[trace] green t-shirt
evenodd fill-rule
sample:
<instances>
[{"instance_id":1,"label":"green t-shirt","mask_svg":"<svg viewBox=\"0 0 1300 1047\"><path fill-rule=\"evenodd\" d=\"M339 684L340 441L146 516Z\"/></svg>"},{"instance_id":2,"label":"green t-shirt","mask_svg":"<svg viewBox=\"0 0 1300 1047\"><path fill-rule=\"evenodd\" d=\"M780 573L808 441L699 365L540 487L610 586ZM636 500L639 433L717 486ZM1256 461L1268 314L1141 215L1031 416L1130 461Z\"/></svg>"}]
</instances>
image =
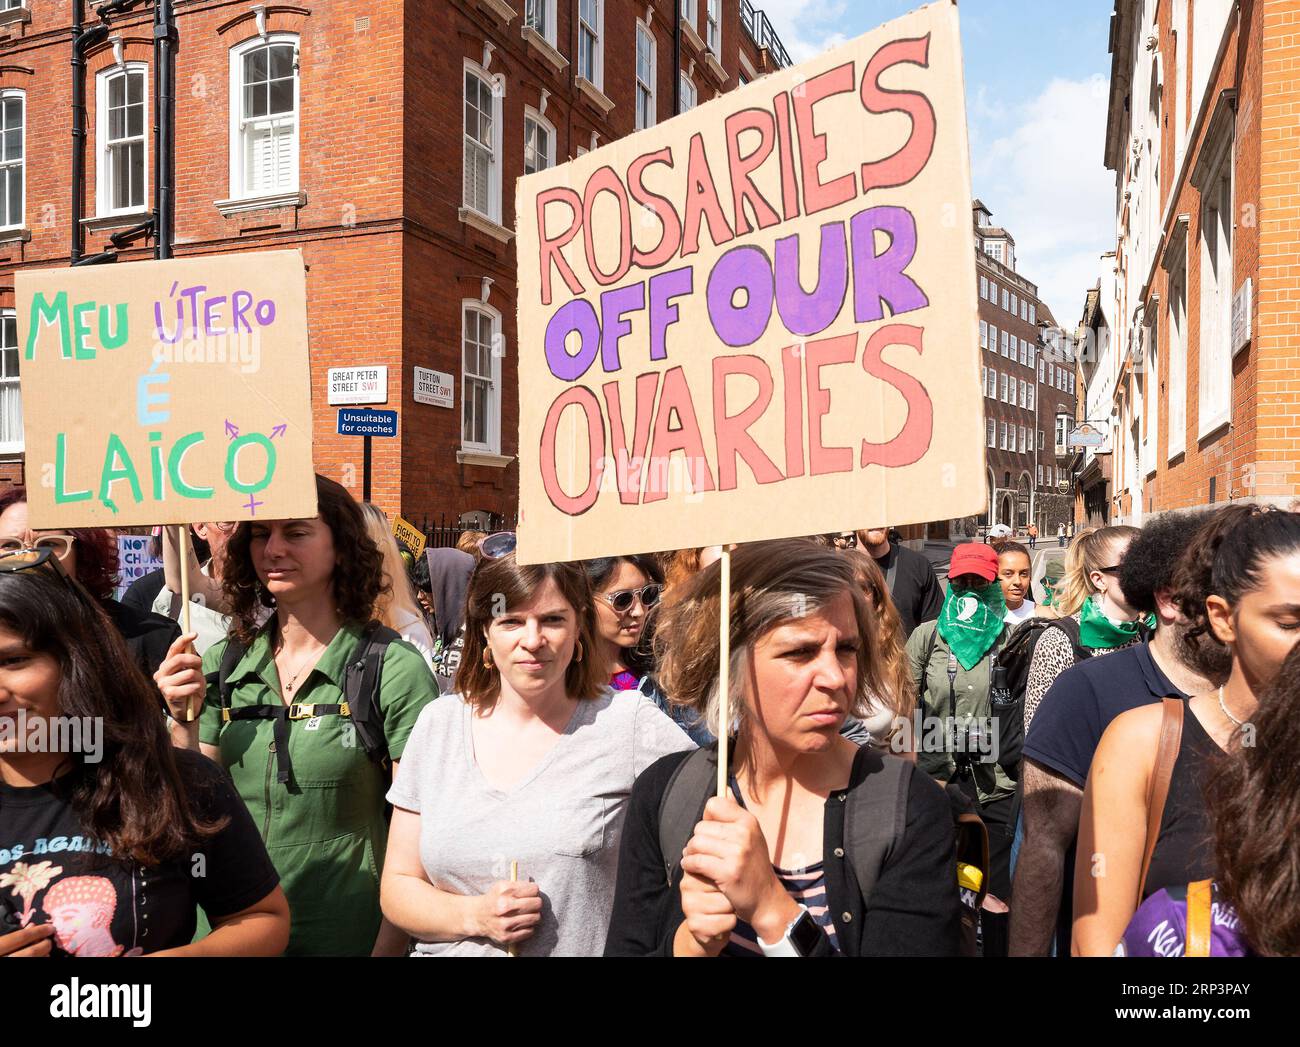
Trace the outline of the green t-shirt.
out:
<instances>
[{"instance_id":1,"label":"green t-shirt","mask_svg":"<svg viewBox=\"0 0 1300 1047\"><path fill-rule=\"evenodd\" d=\"M287 955L369 955L380 925L379 879L386 842L385 800L387 774L366 754L349 719L339 714L288 721L290 780L278 783L272 719L222 721L216 683L210 685L200 719L200 742L221 747L221 759L261 833L290 905L292 926ZM378 703L391 758L398 761L421 711L439 692L424 657L405 641L394 641L385 652ZM282 705L279 679L273 657L271 629L263 630L230 674L231 706ZM344 670L361 637L361 627L344 624L292 697L296 704L341 704ZM216 673L228 642L223 640L204 653L204 674Z\"/></svg>"}]
</instances>

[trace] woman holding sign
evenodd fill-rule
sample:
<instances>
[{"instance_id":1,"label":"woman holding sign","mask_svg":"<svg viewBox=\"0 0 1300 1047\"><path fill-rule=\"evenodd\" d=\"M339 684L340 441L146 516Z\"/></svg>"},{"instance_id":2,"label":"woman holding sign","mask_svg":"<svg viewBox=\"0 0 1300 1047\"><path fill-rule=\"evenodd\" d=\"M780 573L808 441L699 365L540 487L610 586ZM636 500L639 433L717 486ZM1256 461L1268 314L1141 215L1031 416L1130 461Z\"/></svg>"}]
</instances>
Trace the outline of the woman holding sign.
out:
<instances>
[{"instance_id":1,"label":"woman holding sign","mask_svg":"<svg viewBox=\"0 0 1300 1047\"><path fill-rule=\"evenodd\" d=\"M438 695L436 685L420 654L391 632L376 630L370 616L382 589L381 555L366 532L361 507L340 484L317 476L318 516L312 519L240 523L229 540L223 578L232 616L231 638L210 648L203 658L178 652L160 670L159 685L178 720L189 702L202 711L198 723L184 724L187 744L224 764L258 825L280 876L294 916L288 955L401 954L406 937L383 924L379 904L379 876L387 832L384 803L389 761L395 770L420 710ZM259 625L265 606L275 610L264 626Z\"/></svg>"},{"instance_id":2,"label":"woman holding sign","mask_svg":"<svg viewBox=\"0 0 1300 1047\"><path fill-rule=\"evenodd\" d=\"M948 798L913 763L852 742L838 733L848 714L867 715L871 696L888 688L877 657L878 623L850 559L809 540L743 545L731 557L730 653L733 724L719 724L720 569L710 566L665 610L656 639L665 686L673 699L705 717L714 731L732 735L730 796L714 797L717 747L660 759L637 779L625 824L606 955L957 955L960 931L952 820Z\"/></svg>"},{"instance_id":3,"label":"woman holding sign","mask_svg":"<svg viewBox=\"0 0 1300 1047\"><path fill-rule=\"evenodd\" d=\"M497 549L489 537L467 594L464 656L457 677L457 693L438 700L421 714L389 798L394 807L382 895L385 915L417 939L417 956L599 955L613 899L618 842L635 775L667 753L693 749L692 743L645 694L617 695L607 687L608 664L598 656L592 592L585 571L570 564L517 565L513 552L492 558Z\"/></svg>"}]
</instances>

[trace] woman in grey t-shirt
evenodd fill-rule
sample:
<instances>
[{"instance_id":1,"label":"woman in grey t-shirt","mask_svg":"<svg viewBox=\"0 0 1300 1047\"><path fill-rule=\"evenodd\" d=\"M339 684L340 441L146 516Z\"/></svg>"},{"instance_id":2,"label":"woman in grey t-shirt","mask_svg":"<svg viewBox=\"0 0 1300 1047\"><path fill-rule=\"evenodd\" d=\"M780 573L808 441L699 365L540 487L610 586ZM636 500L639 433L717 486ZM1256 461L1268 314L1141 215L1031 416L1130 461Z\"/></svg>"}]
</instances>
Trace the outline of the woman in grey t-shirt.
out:
<instances>
[{"instance_id":1,"label":"woman in grey t-shirt","mask_svg":"<svg viewBox=\"0 0 1300 1047\"><path fill-rule=\"evenodd\" d=\"M608 689L604 665L595 657L594 611L590 585L582 569L561 563L520 567L511 555L483 562L474 574L466 601L465 647L454 693L425 708L411 736L389 798L394 808L381 890L384 915L417 939L416 955L600 955L612 909L619 839L635 776L662 756L694 745L646 696L616 696Z\"/></svg>"}]
</instances>

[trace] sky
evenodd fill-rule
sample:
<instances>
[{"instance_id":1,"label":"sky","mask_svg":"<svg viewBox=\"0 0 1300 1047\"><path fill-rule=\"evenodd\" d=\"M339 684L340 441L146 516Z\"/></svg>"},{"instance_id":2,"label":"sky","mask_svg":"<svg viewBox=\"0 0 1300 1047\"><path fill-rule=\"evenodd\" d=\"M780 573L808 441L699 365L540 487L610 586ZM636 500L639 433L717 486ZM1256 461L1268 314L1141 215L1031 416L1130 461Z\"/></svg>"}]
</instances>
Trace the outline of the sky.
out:
<instances>
[{"instance_id":1,"label":"sky","mask_svg":"<svg viewBox=\"0 0 1300 1047\"><path fill-rule=\"evenodd\" d=\"M1071 328L1080 320L1086 291L1096 284L1101 254L1114 248L1114 175L1103 167L1103 154L1110 58L1107 47L1112 0L963 0L960 8L974 195L992 211L994 223L1009 229L1017 244L1017 271L1036 285L1060 325ZM805 60L921 6L920 0L754 0L754 6L765 11L794 62Z\"/></svg>"}]
</instances>

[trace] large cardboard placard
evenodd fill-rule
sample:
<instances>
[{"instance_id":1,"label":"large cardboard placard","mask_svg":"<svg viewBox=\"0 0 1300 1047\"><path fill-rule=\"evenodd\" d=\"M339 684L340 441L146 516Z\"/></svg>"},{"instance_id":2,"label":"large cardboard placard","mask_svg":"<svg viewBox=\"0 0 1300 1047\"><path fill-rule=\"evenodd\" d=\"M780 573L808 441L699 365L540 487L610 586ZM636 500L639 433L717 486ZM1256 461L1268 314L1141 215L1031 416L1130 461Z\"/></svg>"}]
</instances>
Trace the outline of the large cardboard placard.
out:
<instances>
[{"instance_id":1,"label":"large cardboard placard","mask_svg":"<svg viewBox=\"0 0 1300 1047\"><path fill-rule=\"evenodd\" d=\"M798 67L764 77L673 120L521 181L517 195L521 510L519 558L531 562L735 542L958 517L979 512L985 503L984 424L977 342L977 305L968 150L956 5L945 1L917 11Z\"/></svg>"},{"instance_id":2,"label":"large cardboard placard","mask_svg":"<svg viewBox=\"0 0 1300 1047\"><path fill-rule=\"evenodd\" d=\"M312 517L316 514L304 265L299 251L277 251L17 273L16 295L30 514L33 528L124 525Z\"/></svg>"}]
</instances>

